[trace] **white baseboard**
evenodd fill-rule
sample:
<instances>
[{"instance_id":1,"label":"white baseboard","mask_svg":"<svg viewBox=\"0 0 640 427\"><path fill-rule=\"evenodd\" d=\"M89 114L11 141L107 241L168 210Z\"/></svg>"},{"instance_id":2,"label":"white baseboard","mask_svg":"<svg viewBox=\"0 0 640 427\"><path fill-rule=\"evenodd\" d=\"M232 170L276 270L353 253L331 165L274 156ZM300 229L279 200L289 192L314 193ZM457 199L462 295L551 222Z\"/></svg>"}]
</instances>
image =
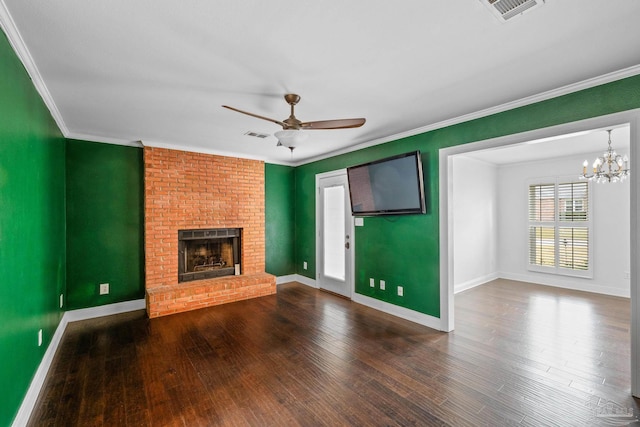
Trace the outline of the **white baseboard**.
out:
<instances>
[{"instance_id":1,"label":"white baseboard","mask_svg":"<svg viewBox=\"0 0 640 427\"><path fill-rule=\"evenodd\" d=\"M494 273L462 283L454 285L454 293L456 294L463 291L482 285L498 278L499 278L498 273Z\"/></svg>"},{"instance_id":2,"label":"white baseboard","mask_svg":"<svg viewBox=\"0 0 640 427\"><path fill-rule=\"evenodd\" d=\"M145 299L139 299L95 307L82 309L79 309L66 312L64 317L70 322L84 320L122 313L138 310L146 308L146 304Z\"/></svg>"},{"instance_id":3,"label":"white baseboard","mask_svg":"<svg viewBox=\"0 0 640 427\"><path fill-rule=\"evenodd\" d=\"M69 311L64 314L58 326L33 378L16 416L12 424L13 427L24 427L28 422L40 392L45 381L51 365L67 326L70 322L94 318L133 311L145 308L145 300L141 299L84 309Z\"/></svg>"},{"instance_id":4,"label":"white baseboard","mask_svg":"<svg viewBox=\"0 0 640 427\"><path fill-rule=\"evenodd\" d=\"M14 427L22 427L27 425L33 409L42 387L45 381L52 362L67 325L67 321L64 314L59 324L33 378L12 425Z\"/></svg>"},{"instance_id":5,"label":"white baseboard","mask_svg":"<svg viewBox=\"0 0 640 427\"><path fill-rule=\"evenodd\" d=\"M278 285L295 281L299 281L297 279L297 275L295 274L290 274L292 275L278 276L276 278L276 285Z\"/></svg>"},{"instance_id":6,"label":"white baseboard","mask_svg":"<svg viewBox=\"0 0 640 427\"><path fill-rule=\"evenodd\" d=\"M317 286L316 280L297 274L293 274L295 275L285 276L282 277L289 277L292 279L289 281L295 281L314 288L318 290L318 284Z\"/></svg>"},{"instance_id":7,"label":"white baseboard","mask_svg":"<svg viewBox=\"0 0 640 427\"><path fill-rule=\"evenodd\" d=\"M398 317L438 330L443 330L441 319L399 306L366 296L360 294L354 293L352 299L352 301L386 313Z\"/></svg>"},{"instance_id":8,"label":"white baseboard","mask_svg":"<svg viewBox=\"0 0 640 427\"><path fill-rule=\"evenodd\" d=\"M577 279L573 280L569 277L565 278L559 277L548 277L541 275L499 272L498 277L504 279L531 283L559 288L589 292L619 297L630 298L630 287L625 289L615 288L608 286L595 283L588 283L583 279Z\"/></svg>"},{"instance_id":9,"label":"white baseboard","mask_svg":"<svg viewBox=\"0 0 640 427\"><path fill-rule=\"evenodd\" d=\"M353 292L351 300L355 302L380 311L438 330L442 330L441 319L421 313L402 307L369 297ZM296 274L294 280L305 285L318 289L317 281L312 279Z\"/></svg>"}]
</instances>

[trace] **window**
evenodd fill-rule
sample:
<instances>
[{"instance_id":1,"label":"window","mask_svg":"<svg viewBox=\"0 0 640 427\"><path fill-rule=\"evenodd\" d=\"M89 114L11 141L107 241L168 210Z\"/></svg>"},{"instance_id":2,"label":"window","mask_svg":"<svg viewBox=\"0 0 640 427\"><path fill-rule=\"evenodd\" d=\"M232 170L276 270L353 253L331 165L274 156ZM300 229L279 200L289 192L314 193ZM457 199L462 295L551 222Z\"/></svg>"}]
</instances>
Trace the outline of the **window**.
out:
<instances>
[{"instance_id":1,"label":"window","mask_svg":"<svg viewBox=\"0 0 640 427\"><path fill-rule=\"evenodd\" d=\"M533 270L559 274L573 275L585 277L592 277L592 272L590 252L591 221L590 212L590 185L588 181L571 182L567 180L549 180L554 182L538 183L529 185L529 210L528 214L529 232L529 268Z\"/></svg>"}]
</instances>

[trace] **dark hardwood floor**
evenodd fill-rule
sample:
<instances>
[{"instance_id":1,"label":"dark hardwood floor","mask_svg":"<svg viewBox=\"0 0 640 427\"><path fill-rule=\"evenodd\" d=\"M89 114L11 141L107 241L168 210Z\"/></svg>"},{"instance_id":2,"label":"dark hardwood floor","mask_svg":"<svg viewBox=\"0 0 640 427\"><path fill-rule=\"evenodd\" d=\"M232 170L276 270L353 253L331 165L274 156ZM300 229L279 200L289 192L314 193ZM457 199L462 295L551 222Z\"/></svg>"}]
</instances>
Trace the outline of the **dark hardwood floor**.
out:
<instances>
[{"instance_id":1,"label":"dark hardwood floor","mask_svg":"<svg viewBox=\"0 0 640 427\"><path fill-rule=\"evenodd\" d=\"M630 300L500 280L456 295L456 330L448 335L295 283L279 285L277 295L149 320L142 311L69 324L29 423L34 426L173 426L246 425L266 426L366 425L543 426L626 425L636 419L628 411L638 413L638 402L630 396Z\"/></svg>"}]
</instances>

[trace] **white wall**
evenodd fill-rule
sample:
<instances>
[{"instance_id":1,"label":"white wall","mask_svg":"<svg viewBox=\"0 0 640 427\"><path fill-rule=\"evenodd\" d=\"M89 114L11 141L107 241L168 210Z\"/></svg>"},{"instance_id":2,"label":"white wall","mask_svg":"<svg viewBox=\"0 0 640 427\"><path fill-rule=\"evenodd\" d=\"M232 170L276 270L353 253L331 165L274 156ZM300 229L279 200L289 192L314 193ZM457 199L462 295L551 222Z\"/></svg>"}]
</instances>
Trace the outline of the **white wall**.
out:
<instances>
[{"instance_id":1,"label":"white wall","mask_svg":"<svg viewBox=\"0 0 640 427\"><path fill-rule=\"evenodd\" d=\"M455 293L497 278L497 270L498 266L497 257L497 209L498 205L497 190L497 169L494 165L466 157L456 156L453 160L452 200L453 224L453 280Z\"/></svg>"},{"instance_id":2,"label":"white wall","mask_svg":"<svg viewBox=\"0 0 640 427\"><path fill-rule=\"evenodd\" d=\"M582 171L582 163L586 158L591 163L602 152L584 154L552 161L534 162L502 166L498 168L498 267L500 277L504 278L627 297L630 297L630 280L625 278L625 272L630 272L630 181L623 183L594 184L592 193L593 205L593 278L589 279L534 272L527 270L527 194L528 184L531 179L558 176L576 176Z\"/></svg>"}]
</instances>

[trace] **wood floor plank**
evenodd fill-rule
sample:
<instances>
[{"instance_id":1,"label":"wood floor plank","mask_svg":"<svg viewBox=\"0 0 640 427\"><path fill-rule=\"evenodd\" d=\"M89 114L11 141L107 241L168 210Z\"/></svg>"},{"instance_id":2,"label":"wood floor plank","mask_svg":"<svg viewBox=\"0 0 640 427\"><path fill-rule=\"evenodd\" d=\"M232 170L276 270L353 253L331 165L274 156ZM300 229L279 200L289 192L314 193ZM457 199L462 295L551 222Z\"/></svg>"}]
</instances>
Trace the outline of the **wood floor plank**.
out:
<instances>
[{"instance_id":1,"label":"wood floor plank","mask_svg":"<svg viewBox=\"0 0 640 427\"><path fill-rule=\"evenodd\" d=\"M405 425L436 426L552 426L609 425L615 421L602 416L611 407L639 412L638 401L630 396L630 300L504 280L499 280L455 295L456 331L446 334L296 283L280 285L275 295L149 320L142 311L69 324L31 417L29 426L265 426Z\"/></svg>"}]
</instances>

